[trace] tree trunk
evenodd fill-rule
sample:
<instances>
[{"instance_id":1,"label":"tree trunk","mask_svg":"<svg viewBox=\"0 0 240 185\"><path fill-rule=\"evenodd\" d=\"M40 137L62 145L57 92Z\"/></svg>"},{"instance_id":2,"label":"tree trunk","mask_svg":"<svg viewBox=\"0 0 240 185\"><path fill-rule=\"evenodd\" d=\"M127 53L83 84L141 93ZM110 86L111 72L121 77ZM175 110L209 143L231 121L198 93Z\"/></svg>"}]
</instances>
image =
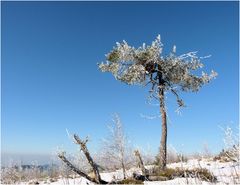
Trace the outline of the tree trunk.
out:
<instances>
[{"instance_id":1,"label":"tree trunk","mask_svg":"<svg viewBox=\"0 0 240 185\"><path fill-rule=\"evenodd\" d=\"M65 154L58 154L58 156L70 169L79 175L94 183L99 184L107 184L109 183L105 181L100 178L99 180L96 180L96 178L93 178L83 172L74 166L64 155Z\"/></svg>"},{"instance_id":2,"label":"tree trunk","mask_svg":"<svg viewBox=\"0 0 240 185\"><path fill-rule=\"evenodd\" d=\"M144 168L144 164L141 156L139 151L137 149L134 153L138 161L138 165L141 169L142 173L142 175L146 177L147 173L145 172L147 171L145 167Z\"/></svg>"},{"instance_id":3,"label":"tree trunk","mask_svg":"<svg viewBox=\"0 0 240 185\"><path fill-rule=\"evenodd\" d=\"M123 178L126 179L126 171L124 162L123 159L121 163L123 172Z\"/></svg>"},{"instance_id":4,"label":"tree trunk","mask_svg":"<svg viewBox=\"0 0 240 185\"><path fill-rule=\"evenodd\" d=\"M160 152L159 161L160 169L164 170L166 168L167 154L167 125L166 114L164 98L164 90L165 89L161 88L159 90L160 107L161 116L162 120L162 130L160 146Z\"/></svg>"},{"instance_id":5,"label":"tree trunk","mask_svg":"<svg viewBox=\"0 0 240 185\"><path fill-rule=\"evenodd\" d=\"M77 168L68 160L67 159L64 155L65 154L58 154L58 156L70 169L79 175L85 178L90 181L96 183L100 183L98 182L93 178L92 178Z\"/></svg>"},{"instance_id":6,"label":"tree trunk","mask_svg":"<svg viewBox=\"0 0 240 185\"><path fill-rule=\"evenodd\" d=\"M93 160L87 148L86 144L88 140L86 138L86 141L81 140L76 134L74 134L74 138L76 143L80 145L81 149L84 153L88 161L92 168L93 172L95 176L95 181L96 179L97 183L101 183L101 179L99 171L97 165Z\"/></svg>"}]
</instances>

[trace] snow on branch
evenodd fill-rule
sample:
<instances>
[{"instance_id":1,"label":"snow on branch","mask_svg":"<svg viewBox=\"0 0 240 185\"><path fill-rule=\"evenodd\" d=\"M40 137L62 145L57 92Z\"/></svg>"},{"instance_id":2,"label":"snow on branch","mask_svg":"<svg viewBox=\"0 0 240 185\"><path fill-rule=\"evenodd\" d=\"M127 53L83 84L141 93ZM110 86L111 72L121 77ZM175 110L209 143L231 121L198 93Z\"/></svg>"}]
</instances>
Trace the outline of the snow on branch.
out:
<instances>
[{"instance_id":1,"label":"snow on branch","mask_svg":"<svg viewBox=\"0 0 240 185\"><path fill-rule=\"evenodd\" d=\"M197 76L192 72L204 67L202 60L211 56L201 57L197 57L197 51L189 52L185 54L178 56L176 54L176 46L174 45L173 50L169 55L163 56L162 53L163 45L160 39L160 35L158 35L156 39L149 45L145 45L145 42L142 47L137 48L131 47L125 40L121 43L117 43L115 48L106 55L106 62L99 63L99 69L103 72L111 72L116 79L131 85L136 84L145 86L147 85L151 85L150 96L159 99L158 95L159 89L169 90L177 97L177 102L180 107L184 105L182 100L179 98L178 91L191 91L195 92L199 90L204 84L208 83L217 76L216 72L212 70L210 74L203 72L201 76ZM174 90L175 87L179 90Z\"/></svg>"}]
</instances>

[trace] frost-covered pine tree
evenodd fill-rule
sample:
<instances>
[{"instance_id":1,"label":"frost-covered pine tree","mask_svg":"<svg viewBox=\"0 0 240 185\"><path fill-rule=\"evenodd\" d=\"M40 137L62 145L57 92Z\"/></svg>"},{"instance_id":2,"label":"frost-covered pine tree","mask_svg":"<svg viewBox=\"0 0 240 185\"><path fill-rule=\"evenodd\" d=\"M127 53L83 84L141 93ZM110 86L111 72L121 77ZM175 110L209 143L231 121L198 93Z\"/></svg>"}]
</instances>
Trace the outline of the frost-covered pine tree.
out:
<instances>
[{"instance_id":1,"label":"frost-covered pine tree","mask_svg":"<svg viewBox=\"0 0 240 185\"><path fill-rule=\"evenodd\" d=\"M176 46L173 47L173 51L167 56L162 56L162 52L163 46L160 40L160 35L158 35L151 45L147 46L144 43L142 47L136 48L128 45L128 44L125 40L121 43L116 42L116 47L106 55L106 62L99 64L99 67L102 72L111 72L116 79L131 85L136 84L146 86L150 85L150 98L157 99L160 103L160 110L162 121L162 131L160 147L160 168L163 169L166 167L167 141L167 120L165 102L165 92L170 91L176 96L176 100L179 106L180 107L184 106L183 100L179 98L179 91L190 91L195 92L199 90L201 86L209 82L212 78L216 77L217 73L213 71L209 75L203 72L200 76L194 74L193 71L203 67L201 60L203 58L196 56L197 52L191 52L178 56L176 54Z\"/></svg>"}]
</instances>

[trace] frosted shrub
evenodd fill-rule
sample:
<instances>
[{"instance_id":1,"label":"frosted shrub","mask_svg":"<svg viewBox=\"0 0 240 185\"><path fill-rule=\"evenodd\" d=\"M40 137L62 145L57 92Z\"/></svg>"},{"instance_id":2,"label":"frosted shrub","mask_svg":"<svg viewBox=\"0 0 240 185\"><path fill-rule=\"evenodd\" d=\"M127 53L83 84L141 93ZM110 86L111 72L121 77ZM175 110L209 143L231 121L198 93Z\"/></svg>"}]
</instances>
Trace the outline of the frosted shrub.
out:
<instances>
[{"instance_id":1,"label":"frosted shrub","mask_svg":"<svg viewBox=\"0 0 240 185\"><path fill-rule=\"evenodd\" d=\"M225 157L230 161L240 162L239 161L240 148L239 145L239 137L237 133L236 135L230 127L226 127L224 130L224 138L223 140L225 145L224 154L225 152Z\"/></svg>"},{"instance_id":2,"label":"frosted shrub","mask_svg":"<svg viewBox=\"0 0 240 185\"><path fill-rule=\"evenodd\" d=\"M15 183L20 181L21 180L21 176L19 172L16 168L12 167L8 167L1 169L1 183L6 184L15 184Z\"/></svg>"},{"instance_id":3,"label":"frosted shrub","mask_svg":"<svg viewBox=\"0 0 240 185\"><path fill-rule=\"evenodd\" d=\"M101 153L100 151L101 158L101 162L99 163L107 169L107 170L120 169L120 167L123 171L123 175L125 179L126 177L126 169L130 167L134 160L133 157L133 151L129 144L129 141L125 134L120 118L116 113L113 118L113 122L114 123L109 126L109 134L103 141L103 145Z\"/></svg>"}]
</instances>

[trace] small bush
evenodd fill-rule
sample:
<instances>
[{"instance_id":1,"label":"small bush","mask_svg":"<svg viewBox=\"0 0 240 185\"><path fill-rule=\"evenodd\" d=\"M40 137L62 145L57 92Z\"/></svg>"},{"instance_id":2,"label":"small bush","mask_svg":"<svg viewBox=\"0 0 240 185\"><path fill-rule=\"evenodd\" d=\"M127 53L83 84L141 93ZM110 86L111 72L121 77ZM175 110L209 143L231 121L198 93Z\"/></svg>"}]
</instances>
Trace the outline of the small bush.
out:
<instances>
[{"instance_id":1,"label":"small bush","mask_svg":"<svg viewBox=\"0 0 240 185\"><path fill-rule=\"evenodd\" d=\"M160 176L161 176L165 177L169 179L173 179L173 175L177 172L176 171L175 169L168 168L164 170L160 170L158 174Z\"/></svg>"},{"instance_id":2,"label":"small bush","mask_svg":"<svg viewBox=\"0 0 240 185\"><path fill-rule=\"evenodd\" d=\"M218 155L213 158L214 161L220 160L218 161L222 162L238 162L239 160L239 148L240 150L239 146L233 145L233 147L227 150L225 150L223 149Z\"/></svg>"},{"instance_id":3,"label":"small bush","mask_svg":"<svg viewBox=\"0 0 240 185\"><path fill-rule=\"evenodd\" d=\"M160 170L159 168L156 168L152 170L152 172L149 177L150 177L150 181L152 176L153 177L156 178L156 176L162 177L160 178L163 179L169 180L173 179L177 177L194 178L198 178L202 180L212 182L216 182L217 178L206 169L202 168L189 169L185 169L175 168L177 169L168 168L164 170Z\"/></svg>"},{"instance_id":4,"label":"small bush","mask_svg":"<svg viewBox=\"0 0 240 185\"><path fill-rule=\"evenodd\" d=\"M126 179L119 181L116 182L116 184L143 184L143 181L138 180L130 178L131 179Z\"/></svg>"},{"instance_id":5,"label":"small bush","mask_svg":"<svg viewBox=\"0 0 240 185\"><path fill-rule=\"evenodd\" d=\"M204 181L215 182L216 182L217 178L211 173L206 169L202 168L197 168L193 169L190 170L188 169L185 170L181 169L177 169L176 174L173 175L176 175L178 177L189 177L198 178Z\"/></svg>"}]
</instances>

